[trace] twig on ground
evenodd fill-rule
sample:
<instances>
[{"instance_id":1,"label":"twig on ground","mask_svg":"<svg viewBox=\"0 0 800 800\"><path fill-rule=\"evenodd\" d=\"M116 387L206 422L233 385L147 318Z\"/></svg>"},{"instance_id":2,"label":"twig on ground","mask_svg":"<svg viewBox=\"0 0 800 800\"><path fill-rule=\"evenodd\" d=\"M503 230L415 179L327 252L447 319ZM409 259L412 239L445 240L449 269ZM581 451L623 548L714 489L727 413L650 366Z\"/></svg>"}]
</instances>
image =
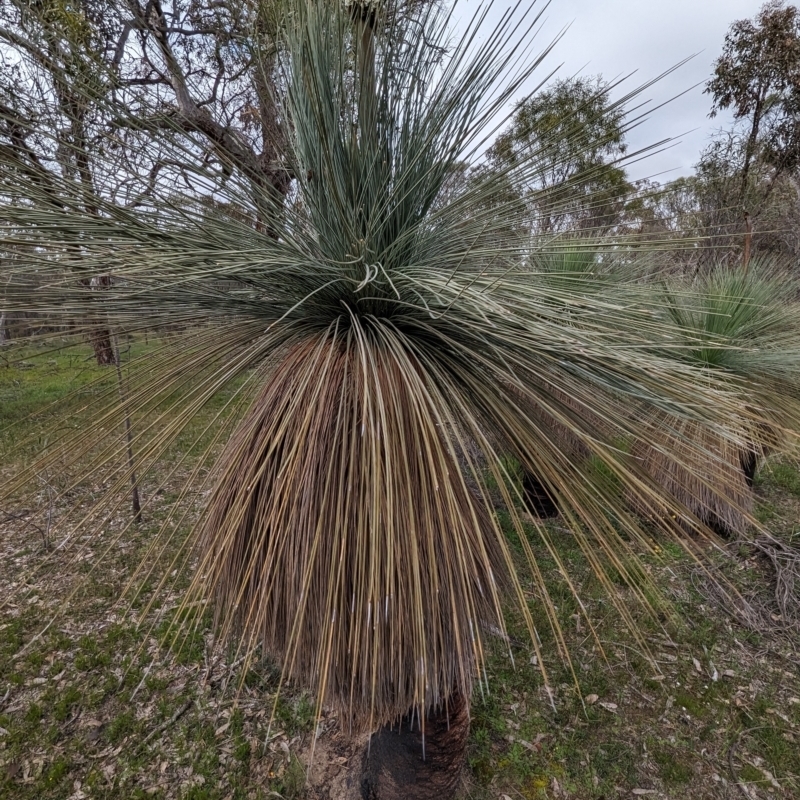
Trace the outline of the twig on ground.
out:
<instances>
[{"instance_id":1,"label":"twig on ground","mask_svg":"<svg viewBox=\"0 0 800 800\"><path fill-rule=\"evenodd\" d=\"M800 604L797 600L800 596L800 550L771 536L762 536L752 542L752 546L769 560L775 575L775 583L774 594L776 605L785 627L800 627Z\"/></svg>"},{"instance_id":2,"label":"twig on ground","mask_svg":"<svg viewBox=\"0 0 800 800\"><path fill-rule=\"evenodd\" d=\"M189 700L175 711L171 717L162 723L148 734L141 743L140 748L144 747L151 741L167 728L175 722L184 714L185 714L194 703L194 700Z\"/></svg>"},{"instance_id":3,"label":"twig on ground","mask_svg":"<svg viewBox=\"0 0 800 800\"><path fill-rule=\"evenodd\" d=\"M144 672L143 676L141 680L134 690L129 699L129 702L132 702L137 694L144 684L155 662L156 661L152 661L147 667Z\"/></svg>"},{"instance_id":4,"label":"twig on ground","mask_svg":"<svg viewBox=\"0 0 800 800\"><path fill-rule=\"evenodd\" d=\"M728 751L728 762L730 775L733 782L746 800L752 800L752 797L745 784L740 781L736 772L733 762L735 750L742 736L767 727L762 725L739 731L732 743Z\"/></svg>"},{"instance_id":5,"label":"twig on ground","mask_svg":"<svg viewBox=\"0 0 800 800\"><path fill-rule=\"evenodd\" d=\"M44 530L30 519L25 519L25 517L31 513L28 509L15 513L10 513L0 509L0 514L2 514L4 519L10 521L22 521L26 527L31 526L35 528L44 539L47 536Z\"/></svg>"},{"instance_id":6,"label":"twig on ground","mask_svg":"<svg viewBox=\"0 0 800 800\"><path fill-rule=\"evenodd\" d=\"M767 598L761 591L750 592L748 596L729 592L724 584L701 579L706 574L697 570L691 577L692 585L707 599L720 607L741 625L760 632L768 630L786 633L800 632L800 549L767 534L752 540L738 540L730 544L737 546L745 544L768 561L774 577L772 596Z\"/></svg>"},{"instance_id":7,"label":"twig on ground","mask_svg":"<svg viewBox=\"0 0 800 800\"><path fill-rule=\"evenodd\" d=\"M133 520L137 525L142 522L142 515L138 482L135 469L135 462L133 450L133 439L130 410L127 405L127 400L121 365L119 344L116 336L112 336L111 340L113 357L117 375L119 396L124 414L124 419L127 447L127 456L131 485L131 496Z\"/></svg>"}]
</instances>

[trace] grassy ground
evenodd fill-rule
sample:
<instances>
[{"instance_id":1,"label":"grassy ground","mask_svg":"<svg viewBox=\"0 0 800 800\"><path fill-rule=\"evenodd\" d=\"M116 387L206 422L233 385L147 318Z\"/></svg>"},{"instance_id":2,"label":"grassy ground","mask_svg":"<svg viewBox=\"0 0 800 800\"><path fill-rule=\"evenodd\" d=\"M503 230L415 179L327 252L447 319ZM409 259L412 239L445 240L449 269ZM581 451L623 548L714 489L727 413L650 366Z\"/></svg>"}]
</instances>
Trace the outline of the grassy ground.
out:
<instances>
[{"instance_id":1,"label":"grassy ground","mask_svg":"<svg viewBox=\"0 0 800 800\"><path fill-rule=\"evenodd\" d=\"M301 691L279 690L275 666L256 663L244 675L237 654L214 645L205 619L172 649L165 642L188 576L180 574L151 607L156 578L145 580L141 592L126 604L117 602L136 564L147 558L157 574L172 565L188 524L176 525L171 544L159 554L149 549L188 473L188 462L166 478L157 471L141 485L146 505L144 524L131 528L129 508L120 505L104 522L99 536L87 525L68 550L49 534L46 520L88 505L103 487L85 483L54 505L49 486L64 487L65 475L42 475L35 507L0 507L0 585L4 586L0 634L0 797L26 798L304 798L305 760L315 723L312 703ZM465 794L472 798L731 798L800 798L800 660L797 638L781 630L780 618L749 626L735 622L714 598L696 564L677 547L665 545L661 557L645 563L650 577L678 615L661 623L640 615L641 642L623 628L569 534L553 523L552 535L580 590L599 640L589 634L571 595L546 553L539 553L571 652L578 686L568 668L554 657L548 664L553 690L548 694L523 632L511 620L511 650L498 640L489 662L488 693L475 699ZM53 433L52 402L75 410L61 425L85 425L93 395L115 390L115 371L94 366L89 348L79 344L61 351L4 349L0 361L0 471L5 481ZM800 531L800 474L793 463L768 464L758 478L758 514L775 535L791 541ZM710 556L743 595L770 605L770 568L755 551L743 545ZM320 721L321 741L335 737L335 719ZM131 356L145 356L156 343L133 342ZM221 397L197 424L209 421L225 400ZM555 651L542 624L543 651ZM629 590L616 587L623 601Z\"/></svg>"}]
</instances>

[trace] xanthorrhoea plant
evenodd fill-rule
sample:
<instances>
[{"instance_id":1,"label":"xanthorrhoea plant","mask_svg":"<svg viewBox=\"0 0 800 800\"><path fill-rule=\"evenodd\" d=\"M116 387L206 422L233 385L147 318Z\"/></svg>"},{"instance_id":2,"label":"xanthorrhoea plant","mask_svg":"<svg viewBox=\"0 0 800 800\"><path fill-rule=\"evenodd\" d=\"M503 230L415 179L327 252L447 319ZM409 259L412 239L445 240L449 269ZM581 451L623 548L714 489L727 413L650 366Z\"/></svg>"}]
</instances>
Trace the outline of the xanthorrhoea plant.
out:
<instances>
[{"instance_id":1,"label":"xanthorrhoea plant","mask_svg":"<svg viewBox=\"0 0 800 800\"><path fill-rule=\"evenodd\" d=\"M698 383L710 374L729 382L731 392L739 395L741 404L739 426L743 439L739 443L696 421L680 422L681 439L670 438L672 424L664 428L661 414L652 417L653 435L637 443L633 453L642 459L643 466L672 497L721 534L744 533L751 521L752 483L758 461L765 453L786 448L795 438L800 386L800 334L795 303L796 286L792 274L765 263L734 269L717 268L697 281L673 284L664 291L664 309L687 347L680 356L698 368ZM682 439L696 442L694 452L683 452Z\"/></svg>"},{"instance_id":2,"label":"xanthorrhoea plant","mask_svg":"<svg viewBox=\"0 0 800 800\"><path fill-rule=\"evenodd\" d=\"M590 467L563 450L555 429L564 428L641 502L659 508L672 502L614 442L636 439L648 430L631 406L662 412L665 427L681 440L680 423L698 420L723 437L739 441L740 396L712 371L698 385L696 365L675 357L695 344L680 343L643 286L618 282L603 288L541 274L517 240L502 239L517 206L507 192L509 181L524 179L525 163L506 173L484 172L441 200L450 173L477 158L501 110L534 68L519 20L509 14L481 40L477 35L486 11L448 51L447 16L431 4L393 16L380 7L299 1L284 19L279 100L290 141L285 163L294 180L294 193L281 208L234 174L222 156L171 138L167 114L151 135L194 177L191 194L156 180L135 210L106 201L99 214L88 215L70 200L76 186L63 179L60 205L44 202L36 181L6 182L6 244L19 252L6 302L81 319L87 299L75 282L75 268L114 276L101 302L112 325L134 330L173 322L188 327L184 347L133 367L125 409L139 421L135 443L140 472L146 472L216 391L238 379L245 409L232 436L221 422L213 438L227 443L207 480L196 466L190 480L211 488L197 542L194 577L189 599L212 597L219 633L236 637L246 654L260 647L281 660L284 677L309 686L321 705L335 705L351 730L371 730L408 716L423 728L429 712L463 711L484 660L485 630L504 630L503 604L516 603L538 647L529 609L502 529L492 512L486 481L501 486L561 652L565 651L557 620L515 507L498 442L518 456L552 496L604 585L608 564L624 577L644 540L618 492L593 479ZM43 457L107 465L112 490L123 491L128 473L108 467L123 442L102 432L119 411L111 408L95 428L57 441ZM453 771L426 791L453 791ZM568 578L541 524L535 530ZM34 273L38 291L15 289ZM641 583L631 581L631 593L647 605ZM633 626L630 610L619 602L619 612Z\"/></svg>"}]
</instances>

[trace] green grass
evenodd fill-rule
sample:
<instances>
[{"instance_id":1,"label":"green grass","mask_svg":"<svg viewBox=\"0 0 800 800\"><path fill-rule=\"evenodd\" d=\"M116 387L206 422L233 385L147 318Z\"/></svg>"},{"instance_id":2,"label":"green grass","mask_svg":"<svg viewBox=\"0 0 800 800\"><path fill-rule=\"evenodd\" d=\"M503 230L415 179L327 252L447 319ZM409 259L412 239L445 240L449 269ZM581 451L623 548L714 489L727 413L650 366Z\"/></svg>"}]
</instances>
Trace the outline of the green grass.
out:
<instances>
[{"instance_id":1,"label":"green grass","mask_svg":"<svg viewBox=\"0 0 800 800\"><path fill-rule=\"evenodd\" d=\"M39 412L75 393L82 394L86 388L111 371L97 366L90 350L70 338L57 342L42 343L38 346L10 344L4 346L0 363L0 424L4 428L7 424L20 421L34 412Z\"/></svg>"},{"instance_id":2,"label":"green grass","mask_svg":"<svg viewBox=\"0 0 800 800\"><path fill-rule=\"evenodd\" d=\"M795 465L781 461L772 461L767 464L761 472L759 476L759 481L763 484L770 484L778 488L795 496L800 497L800 472Z\"/></svg>"},{"instance_id":3,"label":"green grass","mask_svg":"<svg viewBox=\"0 0 800 800\"><path fill-rule=\"evenodd\" d=\"M682 754L671 748L662 746L653 750L652 755L654 761L658 766L660 776L665 786L673 786L687 784L692 778L693 772L687 761L687 754Z\"/></svg>"}]
</instances>

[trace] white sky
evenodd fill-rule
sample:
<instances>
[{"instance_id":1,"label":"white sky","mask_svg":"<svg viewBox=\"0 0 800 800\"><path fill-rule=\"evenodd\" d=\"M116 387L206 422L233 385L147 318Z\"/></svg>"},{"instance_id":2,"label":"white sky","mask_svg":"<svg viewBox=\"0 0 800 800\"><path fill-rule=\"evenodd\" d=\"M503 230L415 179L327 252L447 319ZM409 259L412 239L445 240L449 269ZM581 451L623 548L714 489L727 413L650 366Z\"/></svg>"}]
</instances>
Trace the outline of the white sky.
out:
<instances>
[{"instance_id":1,"label":"white sky","mask_svg":"<svg viewBox=\"0 0 800 800\"><path fill-rule=\"evenodd\" d=\"M566 25L569 29L543 66L540 78L563 62L556 77L568 77L575 74L601 74L608 81L637 71L617 92L624 93L656 77L688 56L697 54L693 60L645 91L641 97L656 106L682 93L687 93L655 112L649 120L630 133L628 139L631 151L667 138L677 139L670 148L628 168L632 178L656 176L661 182L690 173L711 133L731 120L721 115L709 120L710 96L703 94L703 85L711 75L713 62L720 55L726 31L733 20L754 17L764 0L553 0L544 13L544 25L533 46L537 52L556 37ZM460 0L455 16L466 20L481 3L476 0ZM512 0L496 0L490 19L496 19L502 11L513 5Z\"/></svg>"}]
</instances>

